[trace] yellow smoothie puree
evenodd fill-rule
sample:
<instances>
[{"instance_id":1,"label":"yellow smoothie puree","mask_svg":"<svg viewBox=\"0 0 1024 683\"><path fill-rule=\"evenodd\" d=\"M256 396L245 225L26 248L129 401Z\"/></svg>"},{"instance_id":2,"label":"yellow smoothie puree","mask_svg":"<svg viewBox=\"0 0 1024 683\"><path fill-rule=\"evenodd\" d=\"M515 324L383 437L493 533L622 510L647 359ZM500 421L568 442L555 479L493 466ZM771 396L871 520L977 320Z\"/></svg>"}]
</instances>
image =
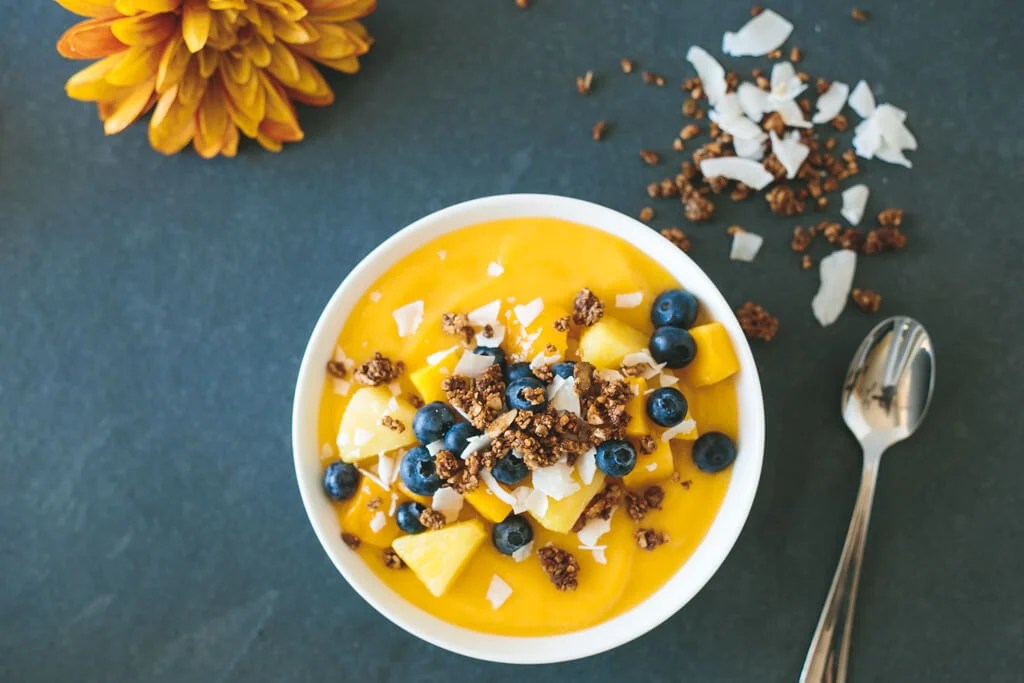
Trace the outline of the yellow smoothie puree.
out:
<instances>
[{"instance_id":1,"label":"yellow smoothie puree","mask_svg":"<svg viewBox=\"0 0 1024 683\"><path fill-rule=\"evenodd\" d=\"M460 569L443 594L436 597L412 569L389 569L382 560L382 551L403 534L394 522L392 493L399 503L416 497L406 493L398 476L386 492L364 474L355 497L335 504L342 529L362 539L358 552L375 573L405 599L445 621L482 632L522 636L560 634L591 626L633 607L655 592L696 551L718 511L731 478L731 468L712 475L696 469L690 453L696 433L661 444L661 429L648 420L639 401L631 408L630 441L647 432L659 440L659 450L647 456L638 451L638 465L623 483L638 494L651 484L661 485L665 495L662 507L635 523L620 506L612 517L610 531L599 538L607 563L600 564L592 551L579 549L577 534L551 532L524 512L534 531L533 553L521 563L497 551L489 538L493 521L500 521L510 509L482 486L464 504L458 521L474 520L455 537L443 540L436 563L459 554L463 545L475 546L462 567L433 569L442 573ZM544 344L533 345L527 357L516 357L517 341L540 329L543 342L558 338L552 322L571 311L574 294L587 286L605 303L604 321L619 321L607 336L613 347L623 324L641 333L643 349L653 329L649 316L651 301L665 289L686 287L643 253L621 239L586 226L550 218L516 218L479 224L442 236L401 259L368 289L355 305L336 343L357 366L378 353L407 365L400 381L400 412L410 423L403 435L408 444L391 452L397 467L401 454L417 444L412 436L410 395L421 395L428 402L445 398L438 385L463 351L459 348L431 370L427 358L460 342L441 330L440 317L447 312L469 312L497 299L502 302L501 319L509 322L503 345L510 363L531 359ZM735 356L721 328L706 338L697 334L699 361L675 372L699 434L717 430L736 440ZM320 404L319 433L324 467L339 457L338 436L343 413L359 387L348 373L347 382L327 377ZM577 589L558 591L540 565L536 550L549 542L572 553L580 564ZM416 301L423 301L423 319L414 334L400 338L392 311ZM512 308L541 296L545 308L524 333L517 330ZM633 536L640 526L666 532L670 541L650 551L639 548ZM488 588L496 574L513 592L498 609L488 601ZM632 308L616 308L616 294L642 292L642 304ZM580 360L579 340L561 335L567 360ZM363 471L376 472L376 454L354 463ZM593 486L582 486L583 505L600 485L600 471ZM377 511L367 510L366 502L377 495L384 501ZM383 526L370 524L378 511L387 516ZM731 376L702 387L718 373ZM388 398L393 392L384 386L373 389ZM719 358L732 367L722 371L715 366ZM696 324L710 323L702 312ZM596 334L591 345L604 342ZM482 523L482 534L472 527Z\"/></svg>"}]
</instances>

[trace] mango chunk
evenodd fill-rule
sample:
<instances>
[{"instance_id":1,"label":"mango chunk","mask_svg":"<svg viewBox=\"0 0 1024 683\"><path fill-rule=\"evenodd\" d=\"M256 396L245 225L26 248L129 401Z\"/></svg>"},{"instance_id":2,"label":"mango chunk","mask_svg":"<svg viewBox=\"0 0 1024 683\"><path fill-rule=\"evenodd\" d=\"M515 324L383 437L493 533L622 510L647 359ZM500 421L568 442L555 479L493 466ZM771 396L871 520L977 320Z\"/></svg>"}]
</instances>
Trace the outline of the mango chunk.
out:
<instances>
[{"instance_id":1,"label":"mango chunk","mask_svg":"<svg viewBox=\"0 0 1024 683\"><path fill-rule=\"evenodd\" d=\"M483 517L493 523L498 523L504 520L512 511L511 505L501 500L485 485L481 483L478 488L464 495L464 501L469 504Z\"/></svg>"},{"instance_id":2,"label":"mango chunk","mask_svg":"<svg viewBox=\"0 0 1024 683\"><path fill-rule=\"evenodd\" d=\"M545 303L544 308L529 325L523 326L512 308L507 313L507 329L505 343L514 361L530 361L540 353L547 355L558 355L564 360L568 347L568 331L560 331L554 328L555 321L570 314L564 307ZM549 354L546 349L549 344L556 349L556 354ZM523 302L524 306L530 302Z\"/></svg>"},{"instance_id":3,"label":"mango chunk","mask_svg":"<svg viewBox=\"0 0 1024 683\"><path fill-rule=\"evenodd\" d=\"M623 482L628 488L639 490L649 485L668 478L674 470L674 460L670 441L661 441L659 438L655 452L648 455L638 455L638 460L634 470L623 478Z\"/></svg>"},{"instance_id":4,"label":"mango chunk","mask_svg":"<svg viewBox=\"0 0 1024 683\"><path fill-rule=\"evenodd\" d=\"M694 385L699 387L717 383L738 372L740 365L725 328L719 322L713 322L693 327L689 331L696 343L697 351L695 358L685 370Z\"/></svg>"},{"instance_id":5,"label":"mango chunk","mask_svg":"<svg viewBox=\"0 0 1024 683\"><path fill-rule=\"evenodd\" d=\"M444 594L468 563L472 556L487 536L481 520L474 519L447 526L442 529L404 536L394 539L391 547L423 583L432 594L439 597Z\"/></svg>"},{"instance_id":6,"label":"mango chunk","mask_svg":"<svg viewBox=\"0 0 1024 683\"><path fill-rule=\"evenodd\" d=\"M633 398L627 403L626 411L630 418L626 428L626 435L631 436L642 436L651 432L646 411L646 401L648 397L644 394L648 388L647 380L641 377L630 377L627 382L634 393Z\"/></svg>"},{"instance_id":7,"label":"mango chunk","mask_svg":"<svg viewBox=\"0 0 1024 683\"><path fill-rule=\"evenodd\" d=\"M461 349L455 348L446 355L435 365L427 365L410 374L409 379L425 403L437 401L444 401L446 397L444 392L441 388L441 384L446 377L450 376L461 355Z\"/></svg>"},{"instance_id":8,"label":"mango chunk","mask_svg":"<svg viewBox=\"0 0 1024 683\"><path fill-rule=\"evenodd\" d=\"M412 422L416 409L403 398L394 396L386 386L360 388L352 397L342 417L337 439L340 457L345 462L356 462L389 451L416 443L416 438L412 431ZM400 432L380 424L384 416L389 416L403 424L406 428Z\"/></svg>"},{"instance_id":9,"label":"mango chunk","mask_svg":"<svg viewBox=\"0 0 1024 683\"><path fill-rule=\"evenodd\" d=\"M601 321L583 331L580 337L579 352L582 360L590 363L599 368L608 368L617 369L626 355L647 349L649 340L647 336L638 330L620 321L610 318L603 318Z\"/></svg>"},{"instance_id":10,"label":"mango chunk","mask_svg":"<svg viewBox=\"0 0 1024 683\"><path fill-rule=\"evenodd\" d=\"M549 498L548 508L543 516L534 516L537 522L547 529L559 533L568 533L590 501L604 486L605 475L598 470L590 484L585 485L580 482L581 486L580 490L558 501ZM578 475L574 475L578 480Z\"/></svg>"},{"instance_id":11,"label":"mango chunk","mask_svg":"<svg viewBox=\"0 0 1024 683\"><path fill-rule=\"evenodd\" d=\"M394 518L387 514L391 503L391 494L367 477L363 477L357 494L348 504L348 508L341 520L341 526L343 530L358 537L362 542L381 548L387 548L401 533ZM375 504L374 499L379 499Z\"/></svg>"}]
</instances>

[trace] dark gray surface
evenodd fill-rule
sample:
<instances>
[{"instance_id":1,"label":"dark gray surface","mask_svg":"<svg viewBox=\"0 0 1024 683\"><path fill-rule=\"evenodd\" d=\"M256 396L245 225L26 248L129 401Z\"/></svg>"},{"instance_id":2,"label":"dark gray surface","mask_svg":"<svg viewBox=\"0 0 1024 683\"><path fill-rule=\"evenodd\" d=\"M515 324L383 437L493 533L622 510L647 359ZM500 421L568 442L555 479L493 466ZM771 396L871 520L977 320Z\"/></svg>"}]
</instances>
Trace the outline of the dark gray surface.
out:
<instances>
[{"instance_id":1,"label":"dark gray surface","mask_svg":"<svg viewBox=\"0 0 1024 683\"><path fill-rule=\"evenodd\" d=\"M875 318L850 310L831 329L819 329L808 311L817 278L798 269L786 238L794 221L770 217L759 199L741 207L726 201L713 224L693 229L695 257L736 305L752 297L780 315L783 329L773 344L755 349L766 390L769 444L761 489L740 542L716 577L683 611L640 641L586 661L523 671L451 656L402 633L360 600L335 572L310 531L293 481L288 424L294 380L307 335L328 296L357 260L399 227L437 208L471 197L517 190L560 193L592 199L634 215L646 202L642 185L660 171L641 167L638 148L665 149L680 123L676 83L689 74L682 55L693 42L717 50L722 31L746 21L748 2L541 0L524 13L509 0L386 1L368 25L379 40L358 78L331 77L340 99L332 109L301 111L308 140L275 157L246 145L239 159L204 162L190 153L167 160L148 149L142 127L106 140L90 106L65 100L60 86L77 66L58 57L51 46L71 17L49 2L5 2L0 10L0 548L0 681L521 681L523 674L544 680L795 681L840 547L855 491L860 456L837 415L838 386L849 357ZM851 23L847 1L775 3L797 26L794 42L807 49L807 70L850 82L865 77L881 98L905 108L922 145L912 170L865 162L871 213L889 204L907 207L911 249L862 262L856 281L884 293L884 312L913 314L929 326L938 352L938 392L925 426L913 440L894 449L883 465L859 602L852 664L854 681L1024 681L1024 596L1020 586L1024 523L1020 445L1022 202L1022 10L1006 1L875 3L868 25ZM767 235L765 249L752 265L729 263L723 228L734 221ZM658 90L616 72L623 54L666 75L673 86ZM587 100L575 95L572 78L588 68L598 71L597 91ZM614 124L604 145L589 142L589 127L600 117ZM660 204L659 228L681 221L678 204Z\"/></svg>"}]
</instances>

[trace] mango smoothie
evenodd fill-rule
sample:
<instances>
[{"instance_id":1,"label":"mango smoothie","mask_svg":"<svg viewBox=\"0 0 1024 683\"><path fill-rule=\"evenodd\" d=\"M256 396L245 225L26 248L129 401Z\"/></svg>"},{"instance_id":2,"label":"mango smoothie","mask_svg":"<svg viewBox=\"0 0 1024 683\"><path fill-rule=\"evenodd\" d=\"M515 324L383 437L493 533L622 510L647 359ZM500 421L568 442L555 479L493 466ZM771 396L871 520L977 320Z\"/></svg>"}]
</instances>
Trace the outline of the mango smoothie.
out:
<instances>
[{"instance_id":1,"label":"mango smoothie","mask_svg":"<svg viewBox=\"0 0 1024 683\"><path fill-rule=\"evenodd\" d=\"M687 561L701 542L718 511L729 484L738 431L735 377L739 365L725 332L663 267L621 239L586 226L550 218L518 218L482 223L439 237L398 261L361 296L339 333L320 401L318 429L326 495L333 499L344 540L396 594L443 620L481 632L523 636L561 634L597 624L645 600Z\"/></svg>"}]
</instances>

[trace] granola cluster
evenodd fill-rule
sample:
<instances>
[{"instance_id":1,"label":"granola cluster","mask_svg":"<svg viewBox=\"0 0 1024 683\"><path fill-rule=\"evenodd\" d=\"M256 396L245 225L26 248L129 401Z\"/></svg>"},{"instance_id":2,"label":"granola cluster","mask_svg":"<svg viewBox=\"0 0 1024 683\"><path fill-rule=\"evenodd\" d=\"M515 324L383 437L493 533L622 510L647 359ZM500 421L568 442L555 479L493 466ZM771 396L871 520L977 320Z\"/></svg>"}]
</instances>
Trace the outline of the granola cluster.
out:
<instances>
[{"instance_id":1,"label":"granola cluster","mask_svg":"<svg viewBox=\"0 0 1024 683\"><path fill-rule=\"evenodd\" d=\"M473 327L470 325L467 314L450 312L442 315L441 321L442 331L446 334L459 337L464 344L468 345L473 342L474 334Z\"/></svg>"},{"instance_id":2,"label":"granola cluster","mask_svg":"<svg viewBox=\"0 0 1024 683\"><path fill-rule=\"evenodd\" d=\"M583 288L576 295L573 303L572 320L576 325L583 326L590 326L595 324L603 317L604 311L604 304L589 288Z\"/></svg>"},{"instance_id":3,"label":"granola cluster","mask_svg":"<svg viewBox=\"0 0 1024 683\"><path fill-rule=\"evenodd\" d=\"M394 362L383 356L380 352L376 352L372 358L361 365L354 371L353 376L358 383L368 386L376 386L389 383L399 378L405 369L404 363L400 361Z\"/></svg>"},{"instance_id":4,"label":"granola cluster","mask_svg":"<svg viewBox=\"0 0 1024 683\"><path fill-rule=\"evenodd\" d=\"M579 563L572 554L564 550L549 544L537 551L542 567L555 587L559 590L576 590L578 583Z\"/></svg>"},{"instance_id":5,"label":"granola cluster","mask_svg":"<svg viewBox=\"0 0 1024 683\"><path fill-rule=\"evenodd\" d=\"M442 383L442 388L450 404L462 412L477 429L483 430L502 412L506 387L501 367L495 364L490 366L475 378L459 375L455 375L445 378Z\"/></svg>"},{"instance_id":6,"label":"granola cluster","mask_svg":"<svg viewBox=\"0 0 1024 683\"><path fill-rule=\"evenodd\" d=\"M737 318L746 336L751 339L758 339L771 342L778 330L779 324L777 319L769 313L761 306L752 302L748 301L736 312Z\"/></svg>"},{"instance_id":7,"label":"granola cluster","mask_svg":"<svg viewBox=\"0 0 1024 683\"><path fill-rule=\"evenodd\" d=\"M609 519L614 510L622 501L626 491L619 483L608 482L603 489L592 498L572 528L572 532L577 532L583 528L587 522L593 519Z\"/></svg>"}]
</instances>

